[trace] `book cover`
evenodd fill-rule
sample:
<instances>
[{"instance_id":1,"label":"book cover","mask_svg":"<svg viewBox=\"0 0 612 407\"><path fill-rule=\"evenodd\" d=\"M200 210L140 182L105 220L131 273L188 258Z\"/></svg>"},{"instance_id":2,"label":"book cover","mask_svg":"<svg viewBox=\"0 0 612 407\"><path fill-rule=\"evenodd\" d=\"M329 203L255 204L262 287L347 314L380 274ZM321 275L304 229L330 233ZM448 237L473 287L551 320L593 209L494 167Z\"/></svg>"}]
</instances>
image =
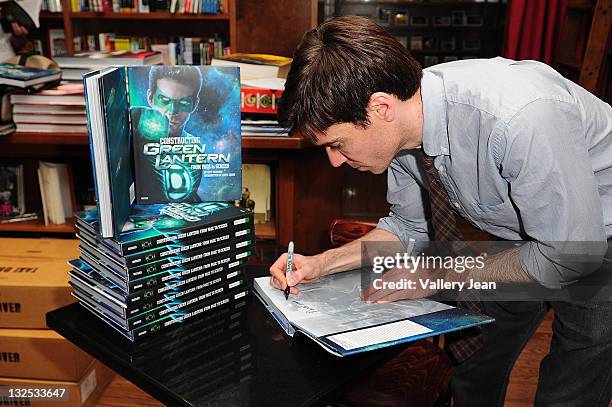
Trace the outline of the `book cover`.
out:
<instances>
[{"instance_id":1,"label":"book cover","mask_svg":"<svg viewBox=\"0 0 612 407\"><path fill-rule=\"evenodd\" d=\"M152 67L129 67L128 71L131 123L135 149L134 156L136 183L136 199L138 204L148 204L168 202L226 201L240 199L241 185L240 82L238 68L221 68L198 66L156 66Z\"/></svg>"},{"instance_id":2,"label":"book cover","mask_svg":"<svg viewBox=\"0 0 612 407\"><path fill-rule=\"evenodd\" d=\"M7 63L2 63L0 66L0 84L4 84L14 86L25 87L37 84L59 80L61 75L59 70L33 68Z\"/></svg>"}]
</instances>

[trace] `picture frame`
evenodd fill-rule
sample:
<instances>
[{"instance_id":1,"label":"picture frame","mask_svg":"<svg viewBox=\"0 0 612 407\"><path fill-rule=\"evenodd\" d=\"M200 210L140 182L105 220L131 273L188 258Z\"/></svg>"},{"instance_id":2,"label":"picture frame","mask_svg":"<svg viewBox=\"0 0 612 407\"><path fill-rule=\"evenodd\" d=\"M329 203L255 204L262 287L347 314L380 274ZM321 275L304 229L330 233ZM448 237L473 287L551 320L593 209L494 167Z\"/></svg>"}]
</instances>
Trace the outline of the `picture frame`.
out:
<instances>
[{"instance_id":1,"label":"picture frame","mask_svg":"<svg viewBox=\"0 0 612 407\"><path fill-rule=\"evenodd\" d=\"M479 15L466 15L465 20L465 25L467 26L478 27L483 25L483 17Z\"/></svg>"},{"instance_id":2,"label":"picture frame","mask_svg":"<svg viewBox=\"0 0 612 407\"><path fill-rule=\"evenodd\" d=\"M429 55L424 57L424 66L425 68L428 67L435 65L439 63L439 59L438 56L431 56Z\"/></svg>"},{"instance_id":3,"label":"picture frame","mask_svg":"<svg viewBox=\"0 0 612 407\"><path fill-rule=\"evenodd\" d=\"M438 50L438 39L434 37L425 37L423 40L423 50Z\"/></svg>"},{"instance_id":4,"label":"picture frame","mask_svg":"<svg viewBox=\"0 0 612 407\"><path fill-rule=\"evenodd\" d=\"M407 10L396 10L394 14L394 25L398 27L404 27L409 25L409 16Z\"/></svg>"},{"instance_id":5,"label":"picture frame","mask_svg":"<svg viewBox=\"0 0 612 407\"><path fill-rule=\"evenodd\" d=\"M443 61L444 62L450 62L459 60L459 57L457 56L452 55L451 55L444 56Z\"/></svg>"},{"instance_id":6,"label":"picture frame","mask_svg":"<svg viewBox=\"0 0 612 407\"><path fill-rule=\"evenodd\" d=\"M447 27L451 26L451 17L449 16L434 16L432 19L432 25L436 27Z\"/></svg>"},{"instance_id":7,"label":"picture frame","mask_svg":"<svg viewBox=\"0 0 612 407\"><path fill-rule=\"evenodd\" d=\"M470 51L479 51L481 48L481 43L480 39L464 39L462 43L462 46L463 50Z\"/></svg>"},{"instance_id":8,"label":"picture frame","mask_svg":"<svg viewBox=\"0 0 612 407\"><path fill-rule=\"evenodd\" d=\"M451 18L452 26L465 26L466 19L466 15L465 11L461 10L456 10L451 12Z\"/></svg>"},{"instance_id":9,"label":"picture frame","mask_svg":"<svg viewBox=\"0 0 612 407\"><path fill-rule=\"evenodd\" d=\"M379 25L384 26L389 26L391 23L393 14L393 10L388 8L377 8L376 15L376 21Z\"/></svg>"},{"instance_id":10,"label":"picture frame","mask_svg":"<svg viewBox=\"0 0 612 407\"><path fill-rule=\"evenodd\" d=\"M410 19L410 25L414 27L428 27L429 25L429 21L428 17L424 16L411 16Z\"/></svg>"},{"instance_id":11,"label":"picture frame","mask_svg":"<svg viewBox=\"0 0 612 407\"><path fill-rule=\"evenodd\" d=\"M439 49L443 51L454 51L456 48L456 41L454 37L450 38L444 39L441 39L439 45Z\"/></svg>"},{"instance_id":12,"label":"picture frame","mask_svg":"<svg viewBox=\"0 0 612 407\"><path fill-rule=\"evenodd\" d=\"M410 41L410 50L419 51L423 50L423 37L421 36L411 36Z\"/></svg>"}]
</instances>

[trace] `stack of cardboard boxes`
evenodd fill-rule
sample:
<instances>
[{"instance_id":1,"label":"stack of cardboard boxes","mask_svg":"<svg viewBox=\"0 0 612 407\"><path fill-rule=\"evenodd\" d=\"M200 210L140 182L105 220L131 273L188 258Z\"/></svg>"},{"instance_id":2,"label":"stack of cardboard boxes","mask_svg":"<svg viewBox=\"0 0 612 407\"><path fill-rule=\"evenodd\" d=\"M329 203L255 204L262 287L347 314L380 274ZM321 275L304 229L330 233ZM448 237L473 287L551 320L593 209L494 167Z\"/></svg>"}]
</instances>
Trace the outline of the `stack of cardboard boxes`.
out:
<instances>
[{"instance_id":1,"label":"stack of cardboard boxes","mask_svg":"<svg viewBox=\"0 0 612 407\"><path fill-rule=\"evenodd\" d=\"M0 390L0 405L13 405L17 400L16 396L23 396L17 405L48 406L93 406L114 375L112 371L47 327L45 321L46 312L74 302L70 292L67 260L78 255L78 240L48 239L0 238ZM44 399L40 398L44 392L52 397ZM13 398L8 397L10 388Z\"/></svg>"}]
</instances>

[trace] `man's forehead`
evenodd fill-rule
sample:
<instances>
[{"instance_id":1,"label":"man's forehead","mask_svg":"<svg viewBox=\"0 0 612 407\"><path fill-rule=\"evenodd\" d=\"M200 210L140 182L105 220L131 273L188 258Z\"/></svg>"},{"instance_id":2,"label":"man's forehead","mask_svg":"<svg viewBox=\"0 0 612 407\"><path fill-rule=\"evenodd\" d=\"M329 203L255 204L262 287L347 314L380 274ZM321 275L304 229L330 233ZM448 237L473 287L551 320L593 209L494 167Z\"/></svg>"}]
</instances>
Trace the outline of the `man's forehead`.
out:
<instances>
[{"instance_id":1,"label":"man's forehead","mask_svg":"<svg viewBox=\"0 0 612 407\"><path fill-rule=\"evenodd\" d=\"M188 85L181 82L177 80L169 78L160 78L157 82L157 88L165 95L171 98L175 99L179 99L190 96L194 96L194 89Z\"/></svg>"}]
</instances>

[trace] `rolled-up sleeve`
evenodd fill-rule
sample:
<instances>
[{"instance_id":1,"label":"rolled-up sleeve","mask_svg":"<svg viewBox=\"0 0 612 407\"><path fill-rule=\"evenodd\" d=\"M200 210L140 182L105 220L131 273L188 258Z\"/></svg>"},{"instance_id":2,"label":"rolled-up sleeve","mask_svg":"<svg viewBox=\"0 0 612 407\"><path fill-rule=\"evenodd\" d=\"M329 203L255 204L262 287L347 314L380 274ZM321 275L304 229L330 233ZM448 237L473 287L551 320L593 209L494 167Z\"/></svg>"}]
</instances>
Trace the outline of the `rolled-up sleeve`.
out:
<instances>
[{"instance_id":1,"label":"rolled-up sleeve","mask_svg":"<svg viewBox=\"0 0 612 407\"><path fill-rule=\"evenodd\" d=\"M506 149L501 173L510 183L510 196L519 214L523 231L530 241L521 247L519 258L523 271L547 288L559 288L573 283L597 269L601 264L607 247L602 205L598 190L598 184L591 166L578 107L571 103L552 100L538 100L526 106L508 123L506 138Z\"/></svg>"},{"instance_id":2,"label":"rolled-up sleeve","mask_svg":"<svg viewBox=\"0 0 612 407\"><path fill-rule=\"evenodd\" d=\"M401 153L392 161L388 170L388 180L387 201L391 205L389 216L381 218L378 223L377 227L395 234L407 248L410 238L419 241L429 241L428 224L429 211L425 209L428 205L426 195L415 179L415 173L417 166L413 151Z\"/></svg>"}]
</instances>

